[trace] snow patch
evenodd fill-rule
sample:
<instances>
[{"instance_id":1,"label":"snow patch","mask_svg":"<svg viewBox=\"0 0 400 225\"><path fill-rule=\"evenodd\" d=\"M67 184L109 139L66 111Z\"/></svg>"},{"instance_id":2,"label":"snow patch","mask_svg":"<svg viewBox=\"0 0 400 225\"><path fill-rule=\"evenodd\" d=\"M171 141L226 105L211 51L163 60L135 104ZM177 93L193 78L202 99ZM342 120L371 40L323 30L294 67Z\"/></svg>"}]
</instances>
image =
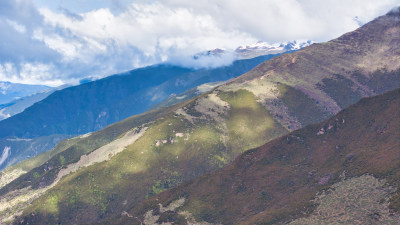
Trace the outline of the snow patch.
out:
<instances>
[{"instance_id":1,"label":"snow patch","mask_svg":"<svg viewBox=\"0 0 400 225\"><path fill-rule=\"evenodd\" d=\"M2 165L6 160L10 154L11 152L11 147L6 146L3 150L2 155L0 159L0 165Z\"/></svg>"},{"instance_id":2,"label":"snow patch","mask_svg":"<svg viewBox=\"0 0 400 225\"><path fill-rule=\"evenodd\" d=\"M310 45L314 42L310 41L305 41L297 40L299 41L287 42L279 43L275 43L271 44L267 42L260 41L254 44L252 44L240 46L235 50L235 53L239 55L239 57L245 58L251 56L274 54L280 53L288 51L298 50Z\"/></svg>"},{"instance_id":3,"label":"snow patch","mask_svg":"<svg viewBox=\"0 0 400 225\"><path fill-rule=\"evenodd\" d=\"M7 113L4 113L4 111L8 108L4 108L0 110L0 120L3 120L8 118L12 116L11 115Z\"/></svg>"}]
</instances>

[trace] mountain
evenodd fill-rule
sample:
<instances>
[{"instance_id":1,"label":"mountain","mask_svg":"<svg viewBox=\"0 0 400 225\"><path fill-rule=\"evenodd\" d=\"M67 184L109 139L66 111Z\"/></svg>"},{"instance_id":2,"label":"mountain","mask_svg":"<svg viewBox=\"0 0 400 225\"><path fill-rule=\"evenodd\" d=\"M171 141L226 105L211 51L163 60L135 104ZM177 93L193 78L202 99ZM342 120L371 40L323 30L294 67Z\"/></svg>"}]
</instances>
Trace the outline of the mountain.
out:
<instances>
[{"instance_id":1,"label":"mountain","mask_svg":"<svg viewBox=\"0 0 400 225\"><path fill-rule=\"evenodd\" d=\"M190 89L208 82L224 81L243 74L266 60L277 55L267 55L250 59L234 61L231 65L212 69L200 69L196 70L176 66L164 65L151 66L130 71L126 73L111 76L91 82L84 82L80 85L66 88L54 92L44 99L27 108L22 112L4 120L0 121L0 151L9 148L12 153L8 158L0 163L0 170L12 164L50 149L61 139L98 130L108 125L137 114L142 113L165 100L172 94L178 94ZM15 142L21 139L27 140ZM32 149L32 145L37 146Z\"/></svg>"},{"instance_id":2,"label":"mountain","mask_svg":"<svg viewBox=\"0 0 400 225\"><path fill-rule=\"evenodd\" d=\"M21 112L25 109L31 106L35 103L40 101L44 99L51 94L57 90L60 90L67 87L67 84L56 88L52 88L35 93L28 96L22 97L12 101L5 104L1 104L0 107L0 120L2 120L8 118Z\"/></svg>"},{"instance_id":3,"label":"mountain","mask_svg":"<svg viewBox=\"0 0 400 225\"><path fill-rule=\"evenodd\" d=\"M19 98L31 95L41 91L46 91L46 90L50 89L50 87L42 85L32 85L15 83L7 82L0 81L0 104L5 104Z\"/></svg>"},{"instance_id":4,"label":"mountain","mask_svg":"<svg viewBox=\"0 0 400 225\"><path fill-rule=\"evenodd\" d=\"M400 34L399 13L388 13L354 31L326 43L313 44L293 53L282 54L265 62L248 72L201 95L175 105L150 111L118 122L96 132L61 142L52 150L8 168L2 171L0 195L0 221L24 224L70 224L101 223L112 217L123 215L132 216L131 208L140 207L141 202L169 189L224 167L245 151L259 147L272 140L304 126L323 121L364 97L376 95L400 87ZM192 203L192 207L199 206L200 216L193 219L219 219L214 214L203 209L200 201ZM373 136L362 137L364 124L356 124L358 135L352 138L358 138L373 141ZM291 189L294 180L283 178L278 189ZM330 181L329 171L318 171L316 178L327 175L321 182ZM174 202L172 206L164 201L162 211L167 211L183 201ZM296 179L296 166L302 169L301 162L288 168ZM275 156L284 163L289 156L278 152ZM147 213L152 220L151 205L140 213L140 217ZM329 124L323 131L320 126L313 134L330 132ZM356 118L369 114L366 106ZM239 185L234 190L249 190L246 185ZM228 214L233 220L240 216L240 211L238 215ZM261 193L267 200L269 193ZM336 176L336 171L332 171L331 177ZM376 129L386 131L384 126ZM275 167L277 172L282 172L279 167ZM391 119L385 111L384 117ZM305 162L308 155L303 155ZM346 119L345 126L350 122ZM323 146L324 142L316 144ZM315 196L311 193L309 199Z\"/></svg>"},{"instance_id":5,"label":"mountain","mask_svg":"<svg viewBox=\"0 0 400 225\"><path fill-rule=\"evenodd\" d=\"M218 48L216 49L203 52L199 53L194 56L195 59L199 59L203 56L221 56L225 54L233 54L236 58L241 59L248 59L264 55L273 54L277 54L294 51L301 49L310 45L314 42L310 41L297 41L278 43L270 44L266 42L260 41L254 44L238 46L233 52Z\"/></svg>"},{"instance_id":6,"label":"mountain","mask_svg":"<svg viewBox=\"0 0 400 225\"><path fill-rule=\"evenodd\" d=\"M400 164L399 152L400 148L400 88L385 94L364 99L344 110L326 121L296 131L242 154L231 164L222 169L196 179L148 199L141 204L112 219L107 220L106 224L140 224L140 220L145 224L158 224L172 222L179 224L287 224L295 225L305 224L352 224L356 221L361 224L398 224L400 220L400 192L397 188L400 184L399 180Z\"/></svg>"},{"instance_id":7,"label":"mountain","mask_svg":"<svg viewBox=\"0 0 400 225\"><path fill-rule=\"evenodd\" d=\"M261 41L258 42L254 44L240 46L235 50L235 54L239 56L239 57L243 59L246 58L250 58L265 54L266 53L273 54L282 53L288 51L295 51L301 49L310 45L314 42L310 41L298 41L279 43L271 44Z\"/></svg>"}]
</instances>

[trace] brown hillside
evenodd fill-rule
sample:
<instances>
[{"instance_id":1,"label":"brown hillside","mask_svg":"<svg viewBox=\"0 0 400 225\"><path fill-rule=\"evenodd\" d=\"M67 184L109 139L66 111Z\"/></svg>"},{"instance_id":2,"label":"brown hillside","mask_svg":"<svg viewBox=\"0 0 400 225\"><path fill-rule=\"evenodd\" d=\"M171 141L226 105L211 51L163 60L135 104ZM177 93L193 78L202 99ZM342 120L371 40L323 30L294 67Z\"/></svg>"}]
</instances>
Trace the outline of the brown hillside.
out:
<instances>
[{"instance_id":1,"label":"brown hillside","mask_svg":"<svg viewBox=\"0 0 400 225\"><path fill-rule=\"evenodd\" d=\"M151 214L160 222L185 222L184 217L194 220L212 223L233 224L273 224L287 222L293 219L310 215L318 205L312 202L318 192L327 189L335 183L349 181L351 185L346 196L351 199L352 185L356 188L354 179L385 179L386 186L399 187L400 180L400 89L385 94L361 100L356 104L342 111L337 115L321 123L298 130L241 155L230 165L209 175L204 176L186 184L165 192L146 201L138 207L134 208L113 223L118 224L138 224L138 220L150 221L149 210L153 209ZM183 197L186 201L177 208L170 211L160 212L159 205L165 206ZM398 212L400 204L400 192L396 191L390 198L390 208ZM376 209L377 216L371 220L373 224L382 224L385 215ZM368 196L358 205L354 204L353 207L367 208L368 199L374 196ZM324 205L330 212L335 210L333 203ZM388 218L397 219L396 214L388 215ZM359 215L355 214L349 219L356 220ZM128 217L132 214L139 218Z\"/></svg>"}]
</instances>

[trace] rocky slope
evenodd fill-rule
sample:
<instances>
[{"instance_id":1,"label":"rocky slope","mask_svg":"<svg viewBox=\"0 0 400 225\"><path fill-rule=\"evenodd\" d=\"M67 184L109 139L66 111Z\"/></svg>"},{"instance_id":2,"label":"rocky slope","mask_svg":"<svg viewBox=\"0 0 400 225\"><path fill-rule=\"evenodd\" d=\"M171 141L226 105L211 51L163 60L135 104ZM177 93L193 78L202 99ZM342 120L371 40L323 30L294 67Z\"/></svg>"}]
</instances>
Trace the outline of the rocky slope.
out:
<instances>
[{"instance_id":1,"label":"rocky slope","mask_svg":"<svg viewBox=\"0 0 400 225\"><path fill-rule=\"evenodd\" d=\"M250 150L240 156L231 164L222 169L162 193L147 200L143 203L105 222L112 224L152 224L170 223L177 224L207 223L218 224L352 224L398 224L400 220L400 192L398 188L400 184L400 160L399 156L400 144L400 89L374 97L363 99L324 122L295 131L255 149Z\"/></svg>"},{"instance_id":2,"label":"rocky slope","mask_svg":"<svg viewBox=\"0 0 400 225\"><path fill-rule=\"evenodd\" d=\"M170 188L225 166L246 150L258 147L275 138L308 124L322 121L363 97L377 94L399 87L400 49L400 35L399 13L389 13L352 32L326 43L312 45L294 53L280 55L264 63L247 73L202 95L177 105L153 111L121 121L95 133L58 146L44 157L35 158L6 170L2 175L1 202L0 217L2 221L13 221L20 223L61 223L66 224L99 222L116 215L131 215L130 209L137 207L139 203ZM290 189L292 180L281 181L281 186ZM205 212L205 217L197 217L193 219L206 218L210 212ZM173 205L180 205L181 200ZM163 203L167 209L170 205Z\"/></svg>"}]
</instances>

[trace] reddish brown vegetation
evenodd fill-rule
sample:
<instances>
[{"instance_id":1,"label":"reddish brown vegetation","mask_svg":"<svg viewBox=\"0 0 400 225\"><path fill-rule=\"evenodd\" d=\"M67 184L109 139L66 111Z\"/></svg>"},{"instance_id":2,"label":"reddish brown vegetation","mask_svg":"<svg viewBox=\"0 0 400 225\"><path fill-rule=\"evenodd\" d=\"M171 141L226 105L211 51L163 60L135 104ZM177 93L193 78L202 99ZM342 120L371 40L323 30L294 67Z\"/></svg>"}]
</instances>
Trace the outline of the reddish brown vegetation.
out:
<instances>
[{"instance_id":1,"label":"reddish brown vegetation","mask_svg":"<svg viewBox=\"0 0 400 225\"><path fill-rule=\"evenodd\" d=\"M238 157L235 162L219 171L203 177L154 197L128 212L140 217L148 210L152 208L157 209L157 203L166 204L182 196L187 199L182 209L193 213L197 219L215 223L232 224L239 224L276 223L289 221L311 211L314 207L311 201L317 193L340 180L339 176L345 171L347 177L354 177L368 173L387 180L391 185L400 186L400 160L399 156L400 144L400 89L386 94L362 100L334 117L319 124L306 127L268 143L261 147L247 152ZM122 217L115 222L119 223L136 222L127 217ZM392 200L392 208L398 211L398 194ZM326 131L322 136L316 133L323 127Z\"/></svg>"}]
</instances>

